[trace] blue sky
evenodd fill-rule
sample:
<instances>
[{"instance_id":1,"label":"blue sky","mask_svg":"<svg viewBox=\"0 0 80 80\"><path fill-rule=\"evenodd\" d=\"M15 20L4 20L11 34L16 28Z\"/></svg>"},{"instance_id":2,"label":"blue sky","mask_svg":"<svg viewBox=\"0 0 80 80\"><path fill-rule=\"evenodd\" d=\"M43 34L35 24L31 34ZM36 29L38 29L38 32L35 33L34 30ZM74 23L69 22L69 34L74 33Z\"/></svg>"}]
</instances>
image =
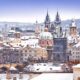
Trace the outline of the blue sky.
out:
<instances>
[{"instance_id":1,"label":"blue sky","mask_svg":"<svg viewBox=\"0 0 80 80\"><path fill-rule=\"evenodd\" d=\"M80 0L0 0L0 21L6 21L17 22L15 21L20 22L36 22L36 20L39 22L43 22L45 19L46 13L48 9L48 11L52 22L55 18L56 12L58 11L62 20L76 18L80 18Z\"/></svg>"}]
</instances>

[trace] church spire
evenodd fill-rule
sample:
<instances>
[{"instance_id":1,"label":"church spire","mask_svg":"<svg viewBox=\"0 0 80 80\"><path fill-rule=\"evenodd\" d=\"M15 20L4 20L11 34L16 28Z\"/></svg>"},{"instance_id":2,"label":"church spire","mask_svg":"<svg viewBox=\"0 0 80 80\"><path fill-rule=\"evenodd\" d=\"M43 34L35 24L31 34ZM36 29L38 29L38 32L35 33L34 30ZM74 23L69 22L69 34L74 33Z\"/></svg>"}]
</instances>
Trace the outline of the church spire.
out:
<instances>
[{"instance_id":1,"label":"church spire","mask_svg":"<svg viewBox=\"0 0 80 80\"><path fill-rule=\"evenodd\" d=\"M57 12L55 19L54 24L56 28L57 37L61 37L62 36L62 32L61 21L58 11Z\"/></svg>"},{"instance_id":2,"label":"church spire","mask_svg":"<svg viewBox=\"0 0 80 80\"><path fill-rule=\"evenodd\" d=\"M47 10L46 20L45 18L45 23L50 23L50 18Z\"/></svg>"},{"instance_id":3,"label":"church spire","mask_svg":"<svg viewBox=\"0 0 80 80\"><path fill-rule=\"evenodd\" d=\"M40 32L40 28L37 20L36 19L35 31L35 35L38 36Z\"/></svg>"},{"instance_id":4,"label":"church spire","mask_svg":"<svg viewBox=\"0 0 80 80\"><path fill-rule=\"evenodd\" d=\"M58 11L57 12L56 17L54 22L56 23L54 24L58 24L56 25L61 24L61 21Z\"/></svg>"},{"instance_id":5,"label":"church spire","mask_svg":"<svg viewBox=\"0 0 80 80\"><path fill-rule=\"evenodd\" d=\"M48 9L47 11L47 14L45 20L45 28L46 26L49 30L50 26L50 18L48 13Z\"/></svg>"}]
</instances>

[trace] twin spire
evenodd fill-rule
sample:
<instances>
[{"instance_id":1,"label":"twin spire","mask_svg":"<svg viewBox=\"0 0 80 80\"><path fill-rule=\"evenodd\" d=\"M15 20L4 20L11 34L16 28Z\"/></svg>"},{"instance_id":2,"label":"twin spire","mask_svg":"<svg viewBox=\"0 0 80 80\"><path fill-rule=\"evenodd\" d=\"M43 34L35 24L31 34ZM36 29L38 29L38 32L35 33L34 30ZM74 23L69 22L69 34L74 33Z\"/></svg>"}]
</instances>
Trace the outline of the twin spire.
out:
<instances>
[{"instance_id":1,"label":"twin spire","mask_svg":"<svg viewBox=\"0 0 80 80\"><path fill-rule=\"evenodd\" d=\"M48 9L47 11L47 15L46 16L45 23L50 23L50 18L48 13Z\"/></svg>"},{"instance_id":2,"label":"twin spire","mask_svg":"<svg viewBox=\"0 0 80 80\"><path fill-rule=\"evenodd\" d=\"M58 12L58 10L55 18L55 21L53 21L57 24L60 24L61 22L61 20ZM48 9L47 11L47 15L46 16L45 23L50 23L50 18L48 13Z\"/></svg>"},{"instance_id":3,"label":"twin spire","mask_svg":"<svg viewBox=\"0 0 80 80\"><path fill-rule=\"evenodd\" d=\"M58 11L57 12L54 23L57 24L61 24L61 21Z\"/></svg>"}]
</instances>

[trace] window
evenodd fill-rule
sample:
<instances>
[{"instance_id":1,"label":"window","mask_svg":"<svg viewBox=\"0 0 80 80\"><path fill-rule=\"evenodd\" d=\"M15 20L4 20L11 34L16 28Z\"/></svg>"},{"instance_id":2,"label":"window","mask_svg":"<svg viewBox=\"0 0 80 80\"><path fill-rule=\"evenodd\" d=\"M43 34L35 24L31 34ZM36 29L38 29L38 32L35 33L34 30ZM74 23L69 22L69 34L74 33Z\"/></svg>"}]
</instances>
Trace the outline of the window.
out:
<instances>
[{"instance_id":1,"label":"window","mask_svg":"<svg viewBox=\"0 0 80 80\"><path fill-rule=\"evenodd\" d=\"M30 49L29 52L32 52Z\"/></svg>"},{"instance_id":2,"label":"window","mask_svg":"<svg viewBox=\"0 0 80 80\"><path fill-rule=\"evenodd\" d=\"M49 42L47 40L47 45L49 45Z\"/></svg>"},{"instance_id":3,"label":"window","mask_svg":"<svg viewBox=\"0 0 80 80\"><path fill-rule=\"evenodd\" d=\"M44 44L44 41L42 41L42 44Z\"/></svg>"},{"instance_id":4,"label":"window","mask_svg":"<svg viewBox=\"0 0 80 80\"><path fill-rule=\"evenodd\" d=\"M60 60L60 56L61 55L57 54L57 59Z\"/></svg>"},{"instance_id":5,"label":"window","mask_svg":"<svg viewBox=\"0 0 80 80\"><path fill-rule=\"evenodd\" d=\"M74 52L73 53L74 55Z\"/></svg>"},{"instance_id":6,"label":"window","mask_svg":"<svg viewBox=\"0 0 80 80\"><path fill-rule=\"evenodd\" d=\"M27 50L24 51L27 52Z\"/></svg>"},{"instance_id":7,"label":"window","mask_svg":"<svg viewBox=\"0 0 80 80\"><path fill-rule=\"evenodd\" d=\"M24 55L27 56L27 54Z\"/></svg>"}]
</instances>

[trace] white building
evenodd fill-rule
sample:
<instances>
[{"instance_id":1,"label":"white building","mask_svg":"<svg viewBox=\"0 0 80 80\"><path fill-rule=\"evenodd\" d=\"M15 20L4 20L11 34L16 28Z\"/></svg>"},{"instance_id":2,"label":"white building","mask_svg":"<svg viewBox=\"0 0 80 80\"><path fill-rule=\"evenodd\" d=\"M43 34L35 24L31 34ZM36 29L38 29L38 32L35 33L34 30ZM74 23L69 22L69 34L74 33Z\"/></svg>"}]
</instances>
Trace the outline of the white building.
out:
<instances>
[{"instance_id":1,"label":"white building","mask_svg":"<svg viewBox=\"0 0 80 80\"><path fill-rule=\"evenodd\" d=\"M78 43L71 48L71 55L69 57L70 61L72 61L77 62L75 61L80 62L80 42Z\"/></svg>"},{"instance_id":2,"label":"white building","mask_svg":"<svg viewBox=\"0 0 80 80\"><path fill-rule=\"evenodd\" d=\"M33 48L36 48L34 47L38 46L39 40L35 37L37 36L25 36L21 37L21 45L25 47L28 45Z\"/></svg>"}]
</instances>

